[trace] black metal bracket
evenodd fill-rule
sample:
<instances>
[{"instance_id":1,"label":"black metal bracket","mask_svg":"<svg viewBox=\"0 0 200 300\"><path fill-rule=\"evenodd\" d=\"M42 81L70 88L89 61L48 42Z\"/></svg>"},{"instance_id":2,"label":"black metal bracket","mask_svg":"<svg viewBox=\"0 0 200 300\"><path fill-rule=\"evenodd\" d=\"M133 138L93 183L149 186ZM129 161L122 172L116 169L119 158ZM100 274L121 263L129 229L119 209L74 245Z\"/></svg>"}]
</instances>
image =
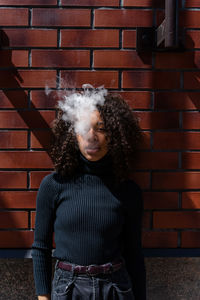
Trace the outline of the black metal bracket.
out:
<instances>
[{"instance_id":1,"label":"black metal bracket","mask_svg":"<svg viewBox=\"0 0 200 300\"><path fill-rule=\"evenodd\" d=\"M137 27L136 48L136 52L157 51L183 51L183 46L180 40L179 17L179 0L165 0L165 18L161 24L157 28L153 27Z\"/></svg>"}]
</instances>

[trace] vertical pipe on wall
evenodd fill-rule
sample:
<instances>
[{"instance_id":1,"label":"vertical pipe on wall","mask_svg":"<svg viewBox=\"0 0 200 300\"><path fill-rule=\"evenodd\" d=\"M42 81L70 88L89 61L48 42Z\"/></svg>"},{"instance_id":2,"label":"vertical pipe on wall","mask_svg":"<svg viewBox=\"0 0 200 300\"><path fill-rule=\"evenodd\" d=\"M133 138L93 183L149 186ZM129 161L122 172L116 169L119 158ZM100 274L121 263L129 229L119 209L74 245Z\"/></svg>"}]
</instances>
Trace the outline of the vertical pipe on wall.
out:
<instances>
[{"instance_id":1,"label":"vertical pipe on wall","mask_svg":"<svg viewBox=\"0 0 200 300\"><path fill-rule=\"evenodd\" d=\"M179 10L178 0L165 0L165 18L166 22L165 33L165 47L169 48L173 48L178 47L178 8Z\"/></svg>"}]
</instances>

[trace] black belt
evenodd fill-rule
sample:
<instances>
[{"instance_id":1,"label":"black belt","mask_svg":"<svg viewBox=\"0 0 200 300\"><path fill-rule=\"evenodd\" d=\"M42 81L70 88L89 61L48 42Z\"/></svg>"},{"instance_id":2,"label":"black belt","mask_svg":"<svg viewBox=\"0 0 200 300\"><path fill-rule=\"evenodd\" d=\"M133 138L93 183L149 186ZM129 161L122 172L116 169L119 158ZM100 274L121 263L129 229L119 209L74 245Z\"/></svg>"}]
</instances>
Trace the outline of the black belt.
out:
<instances>
[{"instance_id":1,"label":"black belt","mask_svg":"<svg viewBox=\"0 0 200 300\"><path fill-rule=\"evenodd\" d=\"M122 261L112 263L108 263L101 265L93 265L85 266L77 265L73 266L72 264L66 262L60 261L59 261L57 266L59 267L57 268L63 269L67 271L74 271L75 274L84 274L93 275L104 274L108 274L114 272L118 270L122 267Z\"/></svg>"}]
</instances>

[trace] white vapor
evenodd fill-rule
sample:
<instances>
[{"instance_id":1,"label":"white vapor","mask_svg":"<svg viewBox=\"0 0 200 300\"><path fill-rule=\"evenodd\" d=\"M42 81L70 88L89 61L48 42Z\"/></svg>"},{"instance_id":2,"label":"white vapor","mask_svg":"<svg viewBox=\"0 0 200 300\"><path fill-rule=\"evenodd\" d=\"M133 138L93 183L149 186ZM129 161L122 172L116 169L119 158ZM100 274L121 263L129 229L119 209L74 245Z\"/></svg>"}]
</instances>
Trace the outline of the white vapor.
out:
<instances>
[{"instance_id":1,"label":"white vapor","mask_svg":"<svg viewBox=\"0 0 200 300\"><path fill-rule=\"evenodd\" d=\"M97 110L97 105L103 106L105 100L105 96L107 95L107 90L103 86L96 88L89 84L85 84L82 86L83 90L82 92L73 92L63 97L63 100L58 102L58 106L63 112L63 117L62 115L63 120L71 123L74 129L76 134L79 134L83 136L87 134L91 126L91 113Z\"/></svg>"}]
</instances>

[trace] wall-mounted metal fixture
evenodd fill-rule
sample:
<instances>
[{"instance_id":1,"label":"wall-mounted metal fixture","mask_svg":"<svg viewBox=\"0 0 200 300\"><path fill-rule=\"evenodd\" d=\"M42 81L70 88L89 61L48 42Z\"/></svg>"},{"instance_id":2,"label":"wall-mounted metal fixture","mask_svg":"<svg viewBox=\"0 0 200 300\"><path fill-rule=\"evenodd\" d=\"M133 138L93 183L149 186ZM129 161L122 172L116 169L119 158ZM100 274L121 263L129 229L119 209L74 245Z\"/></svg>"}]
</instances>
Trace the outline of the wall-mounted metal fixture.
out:
<instances>
[{"instance_id":1,"label":"wall-mounted metal fixture","mask_svg":"<svg viewBox=\"0 0 200 300\"><path fill-rule=\"evenodd\" d=\"M179 51L184 49L180 46L179 35L179 0L165 0L165 18L158 28L152 27L137 27L137 37L136 50L137 52L154 51Z\"/></svg>"}]
</instances>

